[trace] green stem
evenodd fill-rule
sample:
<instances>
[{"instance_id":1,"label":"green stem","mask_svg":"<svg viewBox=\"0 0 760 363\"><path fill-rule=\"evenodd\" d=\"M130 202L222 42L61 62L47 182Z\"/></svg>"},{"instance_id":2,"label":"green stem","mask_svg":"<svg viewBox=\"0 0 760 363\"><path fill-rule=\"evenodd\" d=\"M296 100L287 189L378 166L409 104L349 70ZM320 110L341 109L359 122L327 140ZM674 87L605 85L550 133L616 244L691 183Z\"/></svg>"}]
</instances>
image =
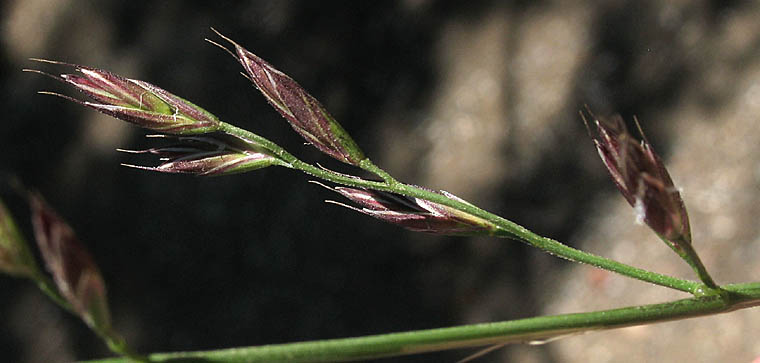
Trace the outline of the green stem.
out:
<instances>
[{"instance_id":1,"label":"green stem","mask_svg":"<svg viewBox=\"0 0 760 363\"><path fill-rule=\"evenodd\" d=\"M73 308L63 296L61 296L51 280L41 272L35 269L35 270L29 277L38 287L44 294L48 296L51 300L62 308L73 314L77 314Z\"/></svg>"},{"instance_id":2,"label":"green stem","mask_svg":"<svg viewBox=\"0 0 760 363\"><path fill-rule=\"evenodd\" d=\"M98 327L94 327L88 324L93 331L105 342L111 351L117 354L128 357L135 361L146 362L147 358L139 355L133 351L127 344L125 340L109 327L105 330ZM55 303L73 315L81 316L64 297L60 295L59 291L55 287L51 280L36 268L28 277L35 282L39 289Z\"/></svg>"},{"instance_id":3,"label":"green stem","mask_svg":"<svg viewBox=\"0 0 760 363\"><path fill-rule=\"evenodd\" d=\"M698 277L708 288L715 289L719 288L710 275L701 260L699 256L694 249L690 241L685 240L675 241L670 241L661 236L659 237L684 260L689 264Z\"/></svg>"},{"instance_id":4,"label":"green stem","mask_svg":"<svg viewBox=\"0 0 760 363\"><path fill-rule=\"evenodd\" d=\"M443 350L521 342L541 342L583 332L605 330L717 314L760 305L760 283L725 286L726 294L697 297L658 304L628 307L601 311L530 318L503 322L489 323L359 337L263 346L206 351L150 354L150 362L176 362L188 360L236 362L330 362L360 360L383 357L389 357ZM124 362L125 358L111 358L91 362Z\"/></svg>"},{"instance_id":5,"label":"green stem","mask_svg":"<svg viewBox=\"0 0 760 363\"><path fill-rule=\"evenodd\" d=\"M690 255L691 257L689 263L692 267L700 279L706 286L710 288L715 289L719 288L710 275L696 252L690 244L689 247Z\"/></svg>"},{"instance_id":6,"label":"green stem","mask_svg":"<svg viewBox=\"0 0 760 363\"><path fill-rule=\"evenodd\" d=\"M230 124L221 123L221 131L249 140L271 151L293 168L322 179L347 186L374 189L432 201L484 219L498 227L494 234L499 237L514 238L539 248L549 253L568 260L590 265L643 281L694 294L702 294L704 285L696 282L677 278L641 269L576 249L563 244L555 240L540 236L515 223L481 209L471 204L450 198L443 195L414 186L400 183L389 177L391 181L382 182L370 181L337 173L305 163L272 142L262 137ZM386 173L366 159L362 167L375 173Z\"/></svg>"},{"instance_id":7,"label":"green stem","mask_svg":"<svg viewBox=\"0 0 760 363\"><path fill-rule=\"evenodd\" d=\"M105 341L110 350L115 353L128 358L132 361L139 362L149 362L149 357L140 355L130 348L122 336L109 327L106 331L94 328L93 329L100 338Z\"/></svg>"},{"instance_id":8,"label":"green stem","mask_svg":"<svg viewBox=\"0 0 760 363\"><path fill-rule=\"evenodd\" d=\"M693 281L681 279L638 268L573 248L552 239L540 236L527 230L521 237L528 243L556 256L575 262L579 262L617 273L621 275L662 286L697 295L705 294L705 290L703 285Z\"/></svg>"},{"instance_id":9,"label":"green stem","mask_svg":"<svg viewBox=\"0 0 760 363\"><path fill-rule=\"evenodd\" d=\"M372 162L369 158L365 158L360 162L359 166L363 169L367 171L371 172L381 177L387 184L391 185L395 185L400 184L399 182L384 170L379 167Z\"/></svg>"}]
</instances>

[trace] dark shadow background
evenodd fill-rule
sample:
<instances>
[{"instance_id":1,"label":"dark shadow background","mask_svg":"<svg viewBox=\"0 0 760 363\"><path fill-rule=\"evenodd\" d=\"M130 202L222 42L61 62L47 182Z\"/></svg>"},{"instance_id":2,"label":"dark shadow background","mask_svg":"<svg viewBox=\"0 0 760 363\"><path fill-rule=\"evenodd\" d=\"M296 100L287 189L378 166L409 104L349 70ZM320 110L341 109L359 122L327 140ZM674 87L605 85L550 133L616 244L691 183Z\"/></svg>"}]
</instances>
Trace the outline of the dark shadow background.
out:
<instances>
[{"instance_id":1,"label":"dark shadow background","mask_svg":"<svg viewBox=\"0 0 760 363\"><path fill-rule=\"evenodd\" d=\"M452 23L475 27L487 17L502 14L513 23L527 22L542 10L563 7L550 1L258 1L236 2L181 1L153 2L15 0L0 5L5 39L0 54L2 125L0 133L0 171L17 176L27 185L38 189L72 225L97 259L107 282L115 324L139 352L211 349L363 335L528 317L542 312L536 297L544 271L566 267L566 263L512 242L418 235L324 203L322 199L339 197L306 182L309 178L285 169L271 168L233 177L201 178L154 174L121 167L119 163L152 162L113 151L119 147L137 149L151 146L143 132L63 100L34 94L39 90L73 92L45 77L19 71L28 66L61 73L63 69L27 62L26 57L50 58L99 67L161 86L208 109L222 119L268 137L302 158L337 169L351 171L308 147L241 75L238 63L203 40L213 26L291 75L323 102L381 167L388 151L383 135L412 132L424 119L444 78L438 58L442 35ZM682 29L657 21L665 10L656 2L618 1L599 7L589 5L588 18L573 20L586 24L588 51L571 77L571 94L563 99L554 136L525 170L495 181L501 183L472 201L545 235L564 241L573 237L599 191L612 191L576 113L585 102L599 113L637 114L644 122L651 140L667 156L667 137L661 124L645 124L683 92L683 79L693 76L672 40ZM90 359L111 354L85 326L49 303L26 281L0 277L0 355L7 361ZM405 156L400 168L389 172L415 184L424 169L424 159L415 153L426 148L424 141L393 152ZM703 2L682 16L700 18L706 28L741 2ZM513 359L558 360L547 347L507 348ZM456 361L472 352L454 351L387 360L403 362ZM656 49L659 58L641 70L642 49ZM509 95L521 92L520 85L501 80ZM478 360L487 362L505 357L493 355ZM468 186L430 185L435 188L464 188ZM509 28L504 42L516 41ZM22 222L26 212L14 203ZM501 152L514 153L508 141Z\"/></svg>"}]
</instances>

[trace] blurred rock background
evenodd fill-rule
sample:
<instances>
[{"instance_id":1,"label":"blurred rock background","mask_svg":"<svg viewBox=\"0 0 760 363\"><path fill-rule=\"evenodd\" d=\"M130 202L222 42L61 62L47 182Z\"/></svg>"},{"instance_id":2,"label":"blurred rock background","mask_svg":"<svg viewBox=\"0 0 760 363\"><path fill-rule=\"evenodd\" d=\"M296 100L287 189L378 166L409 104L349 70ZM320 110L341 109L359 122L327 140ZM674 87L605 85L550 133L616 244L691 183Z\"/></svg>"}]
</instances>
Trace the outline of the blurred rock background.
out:
<instances>
[{"instance_id":1,"label":"blurred rock background","mask_svg":"<svg viewBox=\"0 0 760 363\"><path fill-rule=\"evenodd\" d=\"M141 130L64 101L34 94L37 90L72 91L46 78L19 71L30 66L56 72L61 69L29 62L28 57L50 58L99 67L161 86L199 104L221 118L272 139L303 158L334 168L343 168L305 145L239 72L239 64L204 41L213 26L288 73L320 99L374 160L404 181L447 190L542 234L599 254L664 273L690 278L689 268L634 219L633 213L609 181L576 113L586 103L599 114L618 112L628 119L637 114L656 150L664 157L690 211L696 248L719 283L760 281L760 145L760 4L740 1L450 1L416 0L361 2L311 1L179 2L51 0L7 0L0 4L0 88L3 113L0 135L0 169L39 189L73 226L95 256L108 283L115 323L135 348L144 352L208 349L384 333L659 302L684 295L557 259L515 242L485 238L456 238L413 234L321 201L338 197L306 182L307 177L276 167L238 176L208 179L153 174L120 167L119 163L151 162L115 152L114 148L142 148L150 145ZM481 358L479 362L750 361L760 355L760 313L748 310L725 315L574 337L541 346L511 346ZM0 276L0 356L12 362L61 362L107 356L110 352L78 321L51 304L30 283ZM453 351L386 360L404 362L457 361L473 351Z\"/></svg>"}]
</instances>

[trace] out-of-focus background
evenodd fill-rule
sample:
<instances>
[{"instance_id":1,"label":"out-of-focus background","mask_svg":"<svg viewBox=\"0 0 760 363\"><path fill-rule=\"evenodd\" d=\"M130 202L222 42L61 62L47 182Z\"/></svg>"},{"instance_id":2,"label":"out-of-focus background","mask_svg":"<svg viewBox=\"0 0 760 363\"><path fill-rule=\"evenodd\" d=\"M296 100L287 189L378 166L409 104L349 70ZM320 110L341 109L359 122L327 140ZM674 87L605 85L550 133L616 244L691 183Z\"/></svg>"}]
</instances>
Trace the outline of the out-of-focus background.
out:
<instances>
[{"instance_id":1,"label":"out-of-focus background","mask_svg":"<svg viewBox=\"0 0 760 363\"><path fill-rule=\"evenodd\" d=\"M633 213L611 184L577 114L585 103L599 114L620 113L628 120L637 115L656 150L664 157L690 211L696 248L719 283L760 281L760 52L760 4L740 1L341 1L149 1L7 0L0 3L0 131L0 171L39 189L71 224L94 255L105 275L116 326L140 352L210 349L384 333L659 302L685 295L560 260L509 240L418 235L321 201L339 198L290 170L271 168L242 175L209 179L151 173L122 167L118 163L150 163L114 149L150 147L144 131L63 100L34 94L39 90L74 92L48 78L19 71L30 66L57 73L65 70L26 60L31 56L96 66L161 86L208 109L222 119L261 134L307 160L350 171L306 145L240 74L240 66L223 52L203 41L213 26L289 74L320 99L377 163L404 181L451 192L542 234L596 253L657 271L691 279L689 268L643 226L636 225ZM512 345L477 360L483 362L750 361L760 355L760 311L750 310L713 317L573 337L541 346ZM110 355L84 324L54 306L28 282L0 276L0 357L11 362L62 362ZM399 362L455 361L473 353L469 350L390 359ZM15 202L14 210L30 233L22 205Z\"/></svg>"}]
</instances>

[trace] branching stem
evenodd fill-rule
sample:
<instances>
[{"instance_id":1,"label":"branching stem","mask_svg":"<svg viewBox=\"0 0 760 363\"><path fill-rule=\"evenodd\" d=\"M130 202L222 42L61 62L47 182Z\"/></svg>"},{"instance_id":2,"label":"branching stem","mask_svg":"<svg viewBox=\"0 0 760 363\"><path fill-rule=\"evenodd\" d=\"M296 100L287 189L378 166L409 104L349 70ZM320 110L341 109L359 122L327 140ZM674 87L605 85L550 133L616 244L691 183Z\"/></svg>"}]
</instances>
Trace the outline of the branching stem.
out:
<instances>
[{"instance_id":1,"label":"branching stem","mask_svg":"<svg viewBox=\"0 0 760 363\"><path fill-rule=\"evenodd\" d=\"M411 197L420 198L444 205L484 219L496 225L499 229L493 234L499 237L515 239L536 247L556 256L572 261L590 265L636 279L643 281L697 295L701 295L712 290L703 284L693 281L681 279L641 269L570 247L550 238L543 237L515 223L481 209L471 204L456 200L412 185L399 183L384 171L367 160L367 164L363 164L363 168L383 177L384 181L371 181L334 172L303 162L274 143L248 131L227 123L222 123L221 131L249 140L271 151L293 168L324 180L352 187L365 188L395 193Z\"/></svg>"}]
</instances>

